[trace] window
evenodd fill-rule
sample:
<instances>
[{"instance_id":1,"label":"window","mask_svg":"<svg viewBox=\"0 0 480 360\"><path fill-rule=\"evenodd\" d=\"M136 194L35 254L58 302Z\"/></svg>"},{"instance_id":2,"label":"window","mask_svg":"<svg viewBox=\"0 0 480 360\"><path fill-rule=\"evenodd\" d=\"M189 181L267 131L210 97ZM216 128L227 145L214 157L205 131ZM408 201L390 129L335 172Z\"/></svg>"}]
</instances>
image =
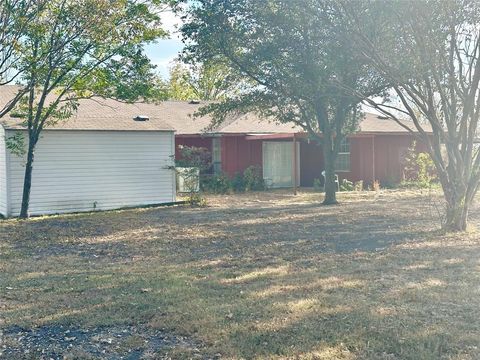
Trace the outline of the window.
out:
<instances>
[{"instance_id":1,"label":"window","mask_svg":"<svg viewBox=\"0 0 480 360\"><path fill-rule=\"evenodd\" d=\"M213 170L216 175L222 171L221 160L221 138L213 138L212 143L212 156Z\"/></svg>"},{"instance_id":2,"label":"window","mask_svg":"<svg viewBox=\"0 0 480 360\"><path fill-rule=\"evenodd\" d=\"M272 188L291 187L293 184L293 155L292 142L284 141L263 141L262 145L263 149L263 175L266 185ZM299 169L300 171L300 160L299 155L300 143L296 142L297 150L297 159L296 163L297 167L297 183L300 178Z\"/></svg>"},{"instance_id":3,"label":"window","mask_svg":"<svg viewBox=\"0 0 480 360\"><path fill-rule=\"evenodd\" d=\"M335 171L342 172L349 172L350 170L350 144L349 139L345 138L340 145L339 153L337 155L335 165Z\"/></svg>"}]
</instances>

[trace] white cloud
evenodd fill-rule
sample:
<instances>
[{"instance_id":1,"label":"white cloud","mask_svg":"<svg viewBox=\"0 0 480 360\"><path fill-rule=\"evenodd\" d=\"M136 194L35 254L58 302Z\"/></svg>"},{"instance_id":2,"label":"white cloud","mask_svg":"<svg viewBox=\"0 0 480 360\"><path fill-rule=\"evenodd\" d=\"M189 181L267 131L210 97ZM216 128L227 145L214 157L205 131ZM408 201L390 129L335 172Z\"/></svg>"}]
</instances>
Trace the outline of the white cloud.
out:
<instances>
[{"instance_id":1,"label":"white cloud","mask_svg":"<svg viewBox=\"0 0 480 360\"><path fill-rule=\"evenodd\" d=\"M169 32L170 36L170 38L175 39L180 39L179 28L181 26L182 22L179 16L177 16L174 12L170 10L167 10L161 14L161 20L163 29L164 29Z\"/></svg>"}]
</instances>

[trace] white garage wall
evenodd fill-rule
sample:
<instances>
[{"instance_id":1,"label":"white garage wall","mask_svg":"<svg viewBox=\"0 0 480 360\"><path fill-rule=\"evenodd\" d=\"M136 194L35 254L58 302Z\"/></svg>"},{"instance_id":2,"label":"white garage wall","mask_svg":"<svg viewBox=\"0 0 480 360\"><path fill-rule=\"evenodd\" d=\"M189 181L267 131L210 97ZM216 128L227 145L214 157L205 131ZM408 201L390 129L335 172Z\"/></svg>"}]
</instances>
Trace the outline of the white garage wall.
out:
<instances>
[{"instance_id":1,"label":"white garage wall","mask_svg":"<svg viewBox=\"0 0 480 360\"><path fill-rule=\"evenodd\" d=\"M30 208L30 215L113 209L130 206L137 206L162 203L175 201L175 172L167 167L173 164L174 142L174 132L70 131L56 131L45 131L37 146L34 164ZM20 213L24 173L24 159L9 154L10 159L9 164L10 203L11 215L16 216Z\"/></svg>"},{"instance_id":2,"label":"white garage wall","mask_svg":"<svg viewBox=\"0 0 480 360\"><path fill-rule=\"evenodd\" d=\"M7 193L6 158L6 154L5 133L4 129L0 124L0 215L7 216Z\"/></svg>"}]
</instances>

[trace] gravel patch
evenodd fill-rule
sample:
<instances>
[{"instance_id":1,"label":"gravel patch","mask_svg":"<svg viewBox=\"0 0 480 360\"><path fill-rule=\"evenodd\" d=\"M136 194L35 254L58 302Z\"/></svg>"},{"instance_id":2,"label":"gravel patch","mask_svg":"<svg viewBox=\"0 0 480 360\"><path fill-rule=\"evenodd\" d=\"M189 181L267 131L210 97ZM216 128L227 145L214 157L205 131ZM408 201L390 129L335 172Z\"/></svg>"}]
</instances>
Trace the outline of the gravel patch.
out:
<instances>
[{"instance_id":1,"label":"gravel patch","mask_svg":"<svg viewBox=\"0 0 480 360\"><path fill-rule=\"evenodd\" d=\"M99 359L125 360L144 359L169 359L169 351L173 348L183 348L189 350L194 358L207 359L202 354L202 346L198 342L183 336L173 335L161 330L156 330L134 326L108 326L89 329L59 325L49 325L30 329L17 326L11 326L0 331L0 358L5 359Z\"/></svg>"}]
</instances>

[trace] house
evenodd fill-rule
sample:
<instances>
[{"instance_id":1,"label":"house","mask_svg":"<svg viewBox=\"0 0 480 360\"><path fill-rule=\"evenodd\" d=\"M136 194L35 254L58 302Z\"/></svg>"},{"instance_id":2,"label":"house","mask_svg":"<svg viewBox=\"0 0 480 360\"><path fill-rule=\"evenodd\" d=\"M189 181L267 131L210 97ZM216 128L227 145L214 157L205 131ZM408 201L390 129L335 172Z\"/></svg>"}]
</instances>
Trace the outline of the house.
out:
<instances>
[{"instance_id":1,"label":"house","mask_svg":"<svg viewBox=\"0 0 480 360\"><path fill-rule=\"evenodd\" d=\"M206 130L210 122L208 117L196 118L181 116L169 120L176 131L176 155L179 156L179 145L204 147L211 151L215 172L221 171L232 177L252 165L261 167L266 183L271 187L291 187L295 183L300 186L311 187L317 178L323 183L322 173L324 166L321 146L314 140L309 138L303 129L293 125L262 121L252 113L233 117L213 130ZM393 120L376 114L367 113L359 125L358 131L348 137L342 145L337 158L336 171L340 179L347 179L354 182L362 180L366 185L376 180L385 185L395 184L401 181L405 164L405 155L415 139L410 132ZM164 106L181 108L178 114L185 113L189 107L192 114L203 104L171 103ZM417 150L425 151L423 144L417 144ZM413 124L405 123L413 128ZM296 173L292 170L296 166Z\"/></svg>"},{"instance_id":2,"label":"house","mask_svg":"<svg viewBox=\"0 0 480 360\"><path fill-rule=\"evenodd\" d=\"M110 100L96 98L88 100L81 100L78 112L68 120L45 128L37 145L33 170L30 207L30 214L35 215L112 209L174 202L176 198L174 169L172 170L174 150L174 130L158 113L154 104L126 104ZM25 157L13 154L6 146L6 140L18 133L27 133L17 117L5 116L0 122L0 214L6 217L19 215L22 197ZM11 97L3 88L0 100L4 103Z\"/></svg>"},{"instance_id":3,"label":"house","mask_svg":"<svg viewBox=\"0 0 480 360\"><path fill-rule=\"evenodd\" d=\"M301 129L290 124L280 124L259 119L255 114L245 114L232 117L216 128L208 130L212 118L191 116L204 104L196 102L166 101L159 104L127 104L111 100L96 98L80 101L79 109L71 118L45 128L37 145L33 173L30 209L32 215L99 210L175 202L175 175L172 169L174 153L178 158L180 145L204 147L211 152L214 172L222 172L232 177L251 166L257 166L262 169L264 179L269 187L313 186L315 178L322 181L323 159L321 146ZM340 178L368 183L378 180L385 185L399 182L402 178L405 156L415 137L393 120L373 114L367 114L360 124L359 131L353 134L343 143L337 160L336 171ZM14 154L7 148L6 140L18 133L27 133L19 119L12 113L0 120L0 215L15 216L19 214L22 194L25 159ZM1 87L0 104L4 104L13 97L15 87ZM420 151L423 145L417 144Z\"/></svg>"}]
</instances>

